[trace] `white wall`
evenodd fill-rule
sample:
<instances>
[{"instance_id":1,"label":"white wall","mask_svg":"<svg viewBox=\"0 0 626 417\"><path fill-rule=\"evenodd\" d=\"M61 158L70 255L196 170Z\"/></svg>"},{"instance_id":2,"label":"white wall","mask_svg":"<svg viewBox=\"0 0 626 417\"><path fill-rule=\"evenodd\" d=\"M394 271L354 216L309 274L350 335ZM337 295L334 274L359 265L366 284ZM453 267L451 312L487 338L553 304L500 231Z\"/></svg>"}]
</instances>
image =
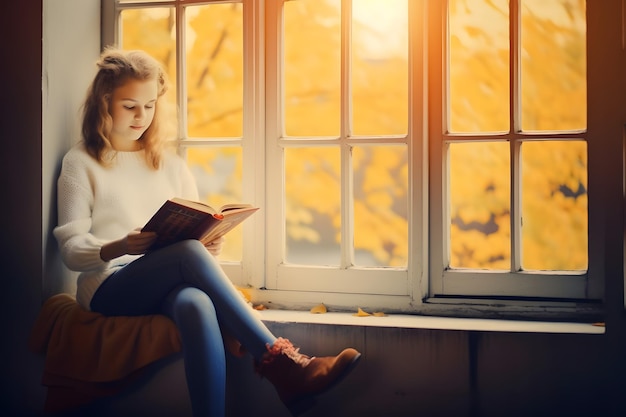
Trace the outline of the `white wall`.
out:
<instances>
[{"instance_id":1,"label":"white wall","mask_svg":"<svg viewBox=\"0 0 626 417\"><path fill-rule=\"evenodd\" d=\"M49 234L50 227L57 221L54 212L54 183L61 155L74 138L77 109L82 98L93 62L99 51L100 0L20 0L1 2L0 47L2 84L0 122L2 145L0 156L3 207L0 219L1 252L2 259L0 277L3 287L0 309L1 352L0 381L2 388L0 395L0 414L9 416L40 415L46 390L40 385L44 359L28 351L28 338L43 299L52 289L48 282L62 283L62 268ZM67 284L54 284L54 289L65 288Z\"/></svg>"},{"instance_id":2,"label":"white wall","mask_svg":"<svg viewBox=\"0 0 626 417\"><path fill-rule=\"evenodd\" d=\"M75 293L75 277L63 265L58 253L57 246L51 231L56 223L56 182L60 169L61 158L68 148L80 139L80 109L88 86L95 73L95 62L99 56L100 46L100 30L93 30L100 27L100 0L43 0L43 50L42 55L43 73L42 77L43 109L43 170L42 177L43 213L44 259L43 298L61 292Z\"/></svg>"}]
</instances>

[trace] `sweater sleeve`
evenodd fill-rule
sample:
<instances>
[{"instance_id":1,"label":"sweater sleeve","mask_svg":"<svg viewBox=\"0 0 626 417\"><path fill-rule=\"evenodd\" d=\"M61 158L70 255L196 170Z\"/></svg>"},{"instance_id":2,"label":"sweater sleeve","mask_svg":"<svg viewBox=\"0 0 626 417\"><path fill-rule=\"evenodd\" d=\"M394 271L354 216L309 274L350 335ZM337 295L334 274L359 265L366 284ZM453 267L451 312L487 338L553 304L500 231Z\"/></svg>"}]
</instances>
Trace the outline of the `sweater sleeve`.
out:
<instances>
[{"instance_id":1,"label":"sweater sleeve","mask_svg":"<svg viewBox=\"0 0 626 417\"><path fill-rule=\"evenodd\" d=\"M91 216L93 200L93 196L86 168L77 154L70 152L64 157L60 176L57 184L58 226L52 231L58 242L62 258L67 267L75 271L82 271L105 268L109 263L104 261L100 258L100 250L104 242L98 239L90 233L92 222Z\"/></svg>"}]
</instances>

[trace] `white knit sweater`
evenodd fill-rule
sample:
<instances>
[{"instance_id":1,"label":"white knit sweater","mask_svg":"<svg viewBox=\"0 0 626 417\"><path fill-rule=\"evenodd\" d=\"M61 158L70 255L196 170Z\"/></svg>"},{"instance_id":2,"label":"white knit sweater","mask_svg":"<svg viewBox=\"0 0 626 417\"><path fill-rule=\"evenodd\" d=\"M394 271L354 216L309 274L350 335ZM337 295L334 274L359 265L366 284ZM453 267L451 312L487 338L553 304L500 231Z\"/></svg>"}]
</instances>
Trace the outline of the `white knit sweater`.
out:
<instances>
[{"instance_id":1,"label":"white knit sweater","mask_svg":"<svg viewBox=\"0 0 626 417\"><path fill-rule=\"evenodd\" d=\"M64 157L60 176L58 180L58 225L53 232L59 244L62 257L68 269L80 272L77 284L77 300L84 308L89 309L92 296L103 281L117 269L140 256L127 255L105 262L100 257L100 250L103 244L123 237L136 228L141 228L167 198L178 197L198 199L195 180L183 159L172 153L166 153L160 168L155 170L148 166L144 157L144 151L132 152L118 152L111 167L104 167L88 154L82 143L73 147Z\"/></svg>"}]
</instances>

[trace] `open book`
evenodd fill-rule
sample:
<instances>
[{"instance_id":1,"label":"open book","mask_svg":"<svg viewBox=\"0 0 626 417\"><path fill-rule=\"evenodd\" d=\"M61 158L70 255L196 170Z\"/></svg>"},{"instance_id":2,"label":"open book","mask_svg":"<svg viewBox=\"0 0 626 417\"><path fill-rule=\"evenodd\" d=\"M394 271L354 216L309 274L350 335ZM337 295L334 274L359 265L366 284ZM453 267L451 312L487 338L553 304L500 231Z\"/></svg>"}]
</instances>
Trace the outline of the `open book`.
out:
<instances>
[{"instance_id":1,"label":"open book","mask_svg":"<svg viewBox=\"0 0 626 417\"><path fill-rule=\"evenodd\" d=\"M149 249L157 249L185 239L196 239L206 244L224 235L259 209L248 204L231 204L225 205L216 210L203 203L178 198L174 198L166 201L141 230L157 232L157 239Z\"/></svg>"}]
</instances>

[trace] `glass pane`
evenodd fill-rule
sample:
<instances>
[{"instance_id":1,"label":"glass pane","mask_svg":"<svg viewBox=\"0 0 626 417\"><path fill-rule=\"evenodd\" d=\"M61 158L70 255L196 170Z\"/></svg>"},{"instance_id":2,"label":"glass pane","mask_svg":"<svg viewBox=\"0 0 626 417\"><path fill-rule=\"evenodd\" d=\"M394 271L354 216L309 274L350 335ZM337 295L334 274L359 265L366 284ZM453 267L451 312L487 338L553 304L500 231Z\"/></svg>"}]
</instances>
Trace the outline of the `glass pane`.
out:
<instances>
[{"instance_id":1,"label":"glass pane","mask_svg":"<svg viewBox=\"0 0 626 417\"><path fill-rule=\"evenodd\" d=\"M493 270L509 270L511 261L510 248L510 155L508 142L471 142L449 144L450 174L450 268L473 268Z\"/></svg>"},{"instance_id":2,"label":"glass pane","mask_svg":"<svg viewBox=\"0 0 626 417\"><path fill-rule=\"evenodd\" d=\"M239 3L222 3L188 7L185 14L187 74L188 136L193 137L243 137L243 5Z\"/></svg>"},{"instance_id":3,"label":"glass pane","mask_svg":"<svg viewBox=\"0 0 626 417\"><path fill-rule=\"evenodd\" d=\"M355 264L362 266L384 266L403 267L407 266L408 252L408 164L406 146L359 146L353 148L354 204L354 230Z\"/></svg>"},{"instance_id":4,"label":"glass pane","mask_svg":"<svg viewBox=\"0 0 626 417\"><path fill-rule=\"evenodd\" d=\"M587 254L588 218L587 171L587 149L585 141L542 141L538 142L523 142L522 150L522 269L541 270L586 270L588 263Z\"/></svg>"},{"instance_id":5,"label":"glass pane","mask_svg":"<svg viewBox=\"0 0 626 417\"><path fill-rule=\"evenodd\" d=\"M200 200L216 208L228 203L252 203L248 201L242 201L242 149L238 147L214 147L206 148L195 147L187 149L187 162L197 182ZM226 241L220 256L220 261L240 261L242 257L242 227L238 226L225 237Z\"/></svg>"},{"instance_id":6,"label":"glass pane","mask_svg":"<svg viewBox=\"0 0 626 417\"><path fill-rule=\"evenodd\" d=\"M522 22L521 39L522 131L570 130L582 130L586 128L586 8L584 0L563 0L559 1L531 0L522 0L521 15Z\"/></svg>"},{"instance_id":7,"label":"glass pane","mask_svg":"<svg viewBox=\"0 0 626 417\"><path fill-rule=\"evenodd\" d=\"M308 148L290 148L285 150L285 164L286 174L285 178L286 196L285 204L286 226L286 261L290 263L317 265L340 265L340 230L341 224L340 201L340 153L338 147L310 147Z\"/></svg>"},{"instance_id":8,"label":"glass pane","mask_svg":"<svg viewBox=\"0 0 626 417\"><path fill-rule=\"evenodd\" d=\"M341 39L340 0L299 0L284 2L284 91L285 133L289 136L338 136L340 131L340 45Z\"/></svg>"},{"instance_id":9,"label":"glass pane","mask_svg":"<svg viewBox=\"0 0 626 417\"><path fill-rule=\"evenodd\" d=\"M454 133L503 132L509 129L509 0L449 0L449 7L449 115L448 130Z\"/></svg>"},{"instance_id":10,"label":"glass pane","mask_svg":"<svg viewBox=\"0 0 626 417\"><path fill-rule=\"evenodd\" d=\"M408 0L353 0L352 47L352 79L353 135L387 135L406 134L408 123Z\"/></svg>"},{"instance_id":11,"label":"glass pane","mask_svg":"<svg viewBox=\"0 0 626 417\"><path fill-rule=\"evenodd\" d=\"M174 8L161 8L131 9L121 11L121 48L128 50L139 49L145 51L161 62L169 78L169 88L164 97L165 100L159 103L167 105L167 110L171 115L171 127L172 137L176 136L176 60L174 35L175 31L176 13ZM151 36L146 36L147 32Z\"/></svg>"}]
</instances>

